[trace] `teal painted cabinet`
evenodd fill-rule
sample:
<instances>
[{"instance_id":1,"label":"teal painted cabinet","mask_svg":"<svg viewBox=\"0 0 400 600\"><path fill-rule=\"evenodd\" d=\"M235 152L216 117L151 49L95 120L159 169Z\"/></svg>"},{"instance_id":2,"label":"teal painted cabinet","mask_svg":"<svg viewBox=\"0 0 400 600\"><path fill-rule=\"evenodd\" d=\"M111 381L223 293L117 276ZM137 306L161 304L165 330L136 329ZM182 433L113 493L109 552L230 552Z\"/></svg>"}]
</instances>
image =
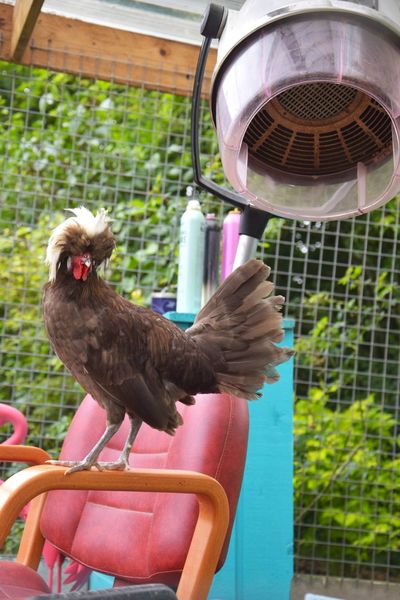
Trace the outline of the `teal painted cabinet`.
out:
<instances>
[{"instance_id":1,"label":"teal painted cabinet","mask_svg":"<svg viewBox=\"0 0 400 600\"><path fill-rule=\"evenodd\" d=\"M279 366L280 381L272 385L265 385L262 398L258 401L249 403L250 421L249 444L244 478L229 550L225 566L216 574L208 600L290 600L290 584L293 571L293 360ZM282 345L293 346L293 320L284 320L285 337Z\"/></svg>"}]
</instances>

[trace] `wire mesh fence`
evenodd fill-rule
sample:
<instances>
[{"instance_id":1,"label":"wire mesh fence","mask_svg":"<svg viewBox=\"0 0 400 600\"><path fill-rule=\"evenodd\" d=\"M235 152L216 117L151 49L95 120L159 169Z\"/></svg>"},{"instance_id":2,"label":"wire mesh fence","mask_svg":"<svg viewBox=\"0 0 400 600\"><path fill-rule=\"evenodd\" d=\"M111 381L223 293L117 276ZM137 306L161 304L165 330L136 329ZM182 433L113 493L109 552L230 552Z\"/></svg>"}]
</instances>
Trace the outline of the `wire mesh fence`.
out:
<instances>
[{"instance_id":1,"label":"wire mesh fence","mask_svg":"<svg viewBox=\"0 0 400 600\"><path fill-rule=\"evenodd\" d=\"M192 183L189 130L190 99L159 91L37 69L4 64L0 68L0 231L0 401L19 407L29 420L29 442L41 446L56 455L72 414L83 393L51 352L44 333L40 301L46 277L44 254L49 232L63 217L63 208L84 204L93 210L106 205L112 215L118 247L106 279L131 300L148 305L151 292L165 287L173 291L176 287L178 226L186 201L186 187ZM397 256L399 229L398 203L395 199L383 209L355 220L323 224L271 219L260 247L260 255L271 265L278 291L286 296L285 312L296 320L295 421L295 551L297 572L396 581L400 575L400 509L398 442L399 404L399 271ZM201 159L206 173L221 181L223 177L207 106L202 109ZM204 196L204 211L214 210L221 221L229 208ZM10 431L3 427L0 432L4 438Z\"/></svg>"}]
</instances>

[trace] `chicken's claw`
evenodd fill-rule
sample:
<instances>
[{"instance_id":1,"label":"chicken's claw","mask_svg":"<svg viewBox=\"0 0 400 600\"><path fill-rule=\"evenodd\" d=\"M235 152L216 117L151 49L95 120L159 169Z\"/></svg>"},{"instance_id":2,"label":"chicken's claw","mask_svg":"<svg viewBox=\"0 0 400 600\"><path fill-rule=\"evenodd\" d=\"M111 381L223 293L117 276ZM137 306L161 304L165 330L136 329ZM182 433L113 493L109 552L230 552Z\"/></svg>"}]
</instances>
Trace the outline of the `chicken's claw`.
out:
<instances>
[{"instance_id":1,"label":"chicken's claw","mask_svg":"<svg viewBox=\"0 0 400 600\"><path fill-rule=\"evenodd\" d=\"M56 466L70 467L65 473L65 475L68 475L78 471L89 470L93 467L97 468L99 471L103 471L104 469L100 463L95 461L93 462L85 460L81 461L54 460L47 460L46 463Z\"/></svg>"},{"instance_id":2,"label":"chicken's claw","mask_svg":"<svg viewBox=\"0 0 400 600\"><path fill-rule=\"evenodd\" d=\"M101 470L117 470L119 471L130 470L130 466L129 463L122 459L112 462L100 462L99 465L101 466Z\"/></svg>"}]
</instances>

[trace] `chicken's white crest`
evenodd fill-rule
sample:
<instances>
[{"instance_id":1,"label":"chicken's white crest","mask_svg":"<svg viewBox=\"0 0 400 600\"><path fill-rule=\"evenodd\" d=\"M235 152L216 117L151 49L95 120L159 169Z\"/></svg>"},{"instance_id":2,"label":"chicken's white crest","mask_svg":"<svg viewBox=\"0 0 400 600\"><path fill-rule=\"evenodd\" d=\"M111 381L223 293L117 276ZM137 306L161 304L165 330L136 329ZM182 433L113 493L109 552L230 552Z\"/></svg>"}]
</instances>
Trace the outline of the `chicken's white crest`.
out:
<instances>
[{"instance_id":1,"label":"chicken's white crest","mask_svg":"<svg viewBox=\"0 0 400 600\"><path fill-rule=\"evenodd\" d=\"M54 281L57 273L57 267L62 250L65 243L66 235L69 228L73 225L78 225L86 234L90 238L101 234L108 228L111 221L105 208L100 208L96 215L84 206L74 208L68 208L67 211L72 212L74 216L68 218L54 229L48 243L45 262L49 267L49 281Z\"/></svg>"}]
</instances>

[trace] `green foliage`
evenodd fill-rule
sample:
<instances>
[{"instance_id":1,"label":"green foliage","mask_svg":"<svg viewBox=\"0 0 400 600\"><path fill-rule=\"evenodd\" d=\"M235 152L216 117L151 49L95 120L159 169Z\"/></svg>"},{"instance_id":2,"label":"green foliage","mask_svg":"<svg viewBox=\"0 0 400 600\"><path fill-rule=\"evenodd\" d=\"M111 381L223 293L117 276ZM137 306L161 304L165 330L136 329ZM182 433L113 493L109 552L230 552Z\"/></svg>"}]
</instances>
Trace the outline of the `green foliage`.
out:
<instances>
[{"instance_id":1,"label":"green foliage","mask_svg":"<svg viewBox=\"0 0 400 600\"><path fill-rule=\"evenodd\" d=\"M29 417L29 442L44 445L48 451L57 453L73 409L83 394L51 352L44 332L41 305L42 288L46 280L44 258L49 232L63 217L61 212L66 206L84 204L97 208L102 205L111 209L118 244L109 278L122 293L139 303L148 303L152 289L176 285L177 226L180 212L182 187L192 181L190 148L182 144L182 134L188 115L189 99L75 77L2 63L0 75L0 166L2 174L0 194L0 318L2 353L0 401L13 403ZM209 153L216 143L209 131L202 146Z\"/></svg>"},{"instance_id":2,"label":"green foliage","mask_svg":"<svg viewBox=\"0 0 400 600\"><path fill-rule=\"evenodd\" d=\"M314 326L296 340L296 348L298 357L299 379L303 379L303 374L312 372L312 384L318 386L325 391L331 393L340 389L342 403L351 402L354 398L354 389L364 389L367 376L370 388L376 390L385 390L386 394L379 397L378 401L388 405L397 403L397 386L398 366L396 360L388 360L387 348L397 348L398 333L400 326L400 289L396 280L387 272L351 264L337 280L334 290L324 289L314 292L310 289L302 301L302 317L313 322ZM393 250L390 240L387 241L388 249ZM300 386L297 392L302 395L303 390ZM304 388L304 395L309 392Z\"/></svg>"},{"instance_id":3,"label":"green foliage","mask_svg":"<svg viewBox=\"0 0 400 600\"><path fill-rule=\"evenodd\" d=\"M400 517L393 513L393 507L400 505L400 459L398 455L398 439L395 418L376 404L372 395L365 399L356 401L344 410L330 409L330 397L319 389L311 388L308 399L297 400L295 416L295 489L296 523L301 541L299 545L298 559L301 565L303 560L315 555L321 571L333 575L360 576L371 566L371 555L377 571L399 567L400 563L399 541L400 531Z\"/></svg>"}]
</instances>

